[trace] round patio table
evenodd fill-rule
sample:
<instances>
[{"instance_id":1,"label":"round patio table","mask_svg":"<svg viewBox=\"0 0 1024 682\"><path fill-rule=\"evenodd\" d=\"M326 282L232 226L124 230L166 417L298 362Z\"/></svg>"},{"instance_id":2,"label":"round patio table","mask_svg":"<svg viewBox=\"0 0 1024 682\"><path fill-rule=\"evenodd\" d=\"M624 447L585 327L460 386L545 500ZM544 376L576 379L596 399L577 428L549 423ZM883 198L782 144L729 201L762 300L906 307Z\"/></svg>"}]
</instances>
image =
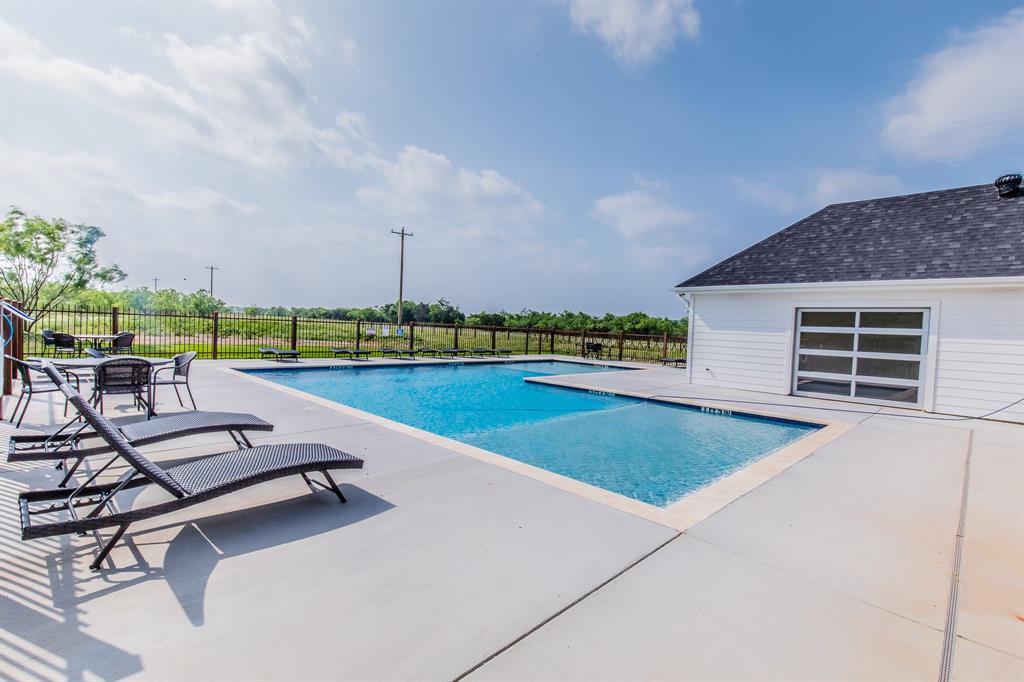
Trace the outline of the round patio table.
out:
<instances>
[{"instance_id":1,"label":"round patio table","mask_svg":"<svg viewBox=\"0 0 1024 682\"><path fill-rule=\"evenodd\" d=\"M117 359L140 359L148 361L152 366L160 366L172 363L175 360L166 358L148 358L139 356L125 355L118 355L102 358L69 358L37 357L33 356L28 358L28 362L40 362L47 361L59 368L78 369L93 369L100 363L105 361Z\"/></svg>"}]
</instances>

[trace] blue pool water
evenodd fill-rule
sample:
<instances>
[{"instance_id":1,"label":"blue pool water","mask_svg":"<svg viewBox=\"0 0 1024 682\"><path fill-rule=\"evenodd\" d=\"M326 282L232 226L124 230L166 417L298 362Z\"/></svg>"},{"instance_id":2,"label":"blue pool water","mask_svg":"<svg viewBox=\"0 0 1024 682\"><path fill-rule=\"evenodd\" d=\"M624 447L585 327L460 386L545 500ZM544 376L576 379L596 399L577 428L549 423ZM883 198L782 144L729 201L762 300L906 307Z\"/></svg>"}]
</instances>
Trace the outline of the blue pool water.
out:
<instances>
[{"instance_id":1,"label":"blue pool water","mask_svg":"<svg viewBox=\"0 0 1024 682\"><path fill-rule=\"evenodd\" d=\"M698 409L524 382L530 376L628 370L563 362L516 362L491 364L424 365L404 367L308 368L289 370L249 370L263 378L537 466L651 504L663 506L819 428L814 425L749 416L706 413Z\"/></svg>"}]
</instances>

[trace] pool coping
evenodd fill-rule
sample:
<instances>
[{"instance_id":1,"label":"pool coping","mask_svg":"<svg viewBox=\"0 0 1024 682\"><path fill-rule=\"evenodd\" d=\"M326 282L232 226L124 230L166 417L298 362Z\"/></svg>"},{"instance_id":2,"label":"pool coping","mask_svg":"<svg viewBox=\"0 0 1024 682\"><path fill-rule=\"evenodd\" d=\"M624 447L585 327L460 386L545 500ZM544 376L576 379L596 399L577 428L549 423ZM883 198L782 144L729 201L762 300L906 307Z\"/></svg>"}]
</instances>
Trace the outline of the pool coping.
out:
<instances>
[{"instance_id":1,"label":"pool coping","mask_svg":"<svg viewBox=\"0 0 1024 682\"><path fill-rule=\"evenodd\" d=\"M247 371L258 367L221 367L220 370L402 434L442 447L678 531L685 531L812 454L853 427L856 422L840 422L816 418L798 419L789 414L760 409L734 409L727 400L679 399L659 397L652 393L566 383L565 379L582 375L556 375L540 377L527 377L528 381L579 390L592 390L603 393L695 408L703 408L817 425L821 427L694 491L665 507L659 507L499 454L271 381ZM326 369L334 366L353 367L367 366L365 362L336 361L323 364L291 364L285 367L269 367L265 369ZM616 362L587 362L553 356L512 356L511 361L558 361L616 367ZM375 361L374 366L416 366L407 361ZM465 361L421 361L416 364L461 364ZM494 364L495 360L482 360L473 364ZM629 369L638 368L633 362Z\"/></svg>"}]
</instances>

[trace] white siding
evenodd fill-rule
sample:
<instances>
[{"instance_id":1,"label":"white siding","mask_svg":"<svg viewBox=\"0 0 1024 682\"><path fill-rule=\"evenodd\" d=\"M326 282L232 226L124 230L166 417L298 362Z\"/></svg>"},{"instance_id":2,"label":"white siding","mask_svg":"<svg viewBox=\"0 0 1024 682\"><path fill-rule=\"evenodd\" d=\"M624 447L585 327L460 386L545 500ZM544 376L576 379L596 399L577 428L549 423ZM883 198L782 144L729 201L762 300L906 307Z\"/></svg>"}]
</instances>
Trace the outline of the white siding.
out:
<instances>
[{"instance_id":1,"label":"white siding","mask_svg":"<svg viewBox=\"0 0 1024 682\"><path fill-rule=\"evenodd\" d=\"M928 307L937 318L936 334L929 352L934 354L934 374L925 374L926 407L934 412L978 416L1024 397L1024 288L945 287L928 290L894 287L883 287L818 290L785 289L746 293L698 292L694 296L692 346L689 350L691 381L695 384L787 394L791 391L792 345L795 308L810 305L844 307ZM1024 422L1024 404L998 414L999 419Z\"/></svg>"}]
</instances>

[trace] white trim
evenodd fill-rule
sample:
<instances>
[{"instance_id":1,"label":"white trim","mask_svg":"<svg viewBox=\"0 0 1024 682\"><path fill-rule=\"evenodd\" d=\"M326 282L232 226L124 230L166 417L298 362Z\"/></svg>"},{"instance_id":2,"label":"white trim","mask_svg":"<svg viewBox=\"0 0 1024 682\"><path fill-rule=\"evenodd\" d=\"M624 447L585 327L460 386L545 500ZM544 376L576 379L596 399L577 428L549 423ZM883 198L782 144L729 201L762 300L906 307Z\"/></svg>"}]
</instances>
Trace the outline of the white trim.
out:
<instances>
[{"instance_id":1,"label":"white trim","mask_svg":"<svg viewBox=\"0 0 1024 682\"><path fill-rule=\"evenodd\" d=\"M679 294L696 292L707 293L723 292L736 293L747 293L765 290L775 290L802 289L808 291L842 289L865 289L870 290L882 288L932 289L940 287L1016 288L1024 286L1024 276L1005 277L949 278L910 280L883 280L806 283L777 283L771 284L676 287L672 290Z\"/></svg>"},{"instance_id":2,"label":"white trim","mask_svg":"<svg viewBox=\"0 0 1024 682\"><path fill-rule=\"evenodd\" d=\"M688 302L688 328L687 339L686 362L686 373L687 383L692 383L693 359L693 354L694 324L695 316L694 314L696 293L690 293L687 298Z\"/></svg>"}]
</instances>

